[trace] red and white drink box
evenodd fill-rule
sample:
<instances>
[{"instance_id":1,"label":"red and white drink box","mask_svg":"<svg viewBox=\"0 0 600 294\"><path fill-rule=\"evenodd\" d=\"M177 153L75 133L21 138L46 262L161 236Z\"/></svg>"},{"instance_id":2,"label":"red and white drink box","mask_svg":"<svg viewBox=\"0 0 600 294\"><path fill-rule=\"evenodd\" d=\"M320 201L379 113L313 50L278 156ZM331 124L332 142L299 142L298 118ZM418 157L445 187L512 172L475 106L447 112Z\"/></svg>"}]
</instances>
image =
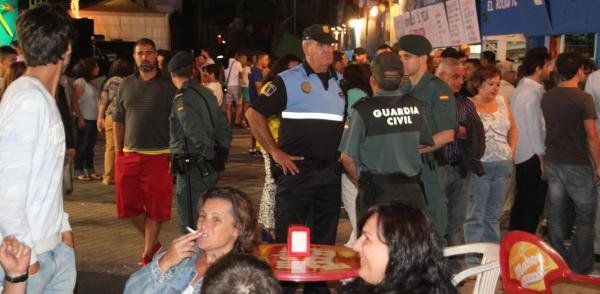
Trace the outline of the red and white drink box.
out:
<instances>
[{"instance_id":1,"label":"red and white drink box","mask_svg":"<svg viewBox=\"0 0 600 294\"><path fill-rule=\"evenodd\" d=\"M310 228L305 226L297 225L290 225L288 228L288 235L287 246L288 256L303 257L310 256Z\"/></svg>"}]
</instances>

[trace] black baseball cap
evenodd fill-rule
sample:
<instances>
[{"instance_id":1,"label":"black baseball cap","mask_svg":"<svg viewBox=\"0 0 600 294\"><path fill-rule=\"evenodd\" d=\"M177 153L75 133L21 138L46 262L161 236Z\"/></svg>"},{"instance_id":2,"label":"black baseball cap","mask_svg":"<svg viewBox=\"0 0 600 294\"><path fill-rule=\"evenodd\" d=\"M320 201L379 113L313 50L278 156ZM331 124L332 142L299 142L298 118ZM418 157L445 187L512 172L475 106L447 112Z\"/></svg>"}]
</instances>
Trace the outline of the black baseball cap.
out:
<instances>
[{"instance_id":1,"label":"black baseball cap","mask_svg":"<svg viewBox=\"0 0 600 294\"><path fill-rule=\"evenodd\" d=\"M303 40L314 40L320 43L325 44L331 44L337 42L331 33L329 26L321 24L314 24L304 29L302 37Z\"/></svg>"}]
</instances>

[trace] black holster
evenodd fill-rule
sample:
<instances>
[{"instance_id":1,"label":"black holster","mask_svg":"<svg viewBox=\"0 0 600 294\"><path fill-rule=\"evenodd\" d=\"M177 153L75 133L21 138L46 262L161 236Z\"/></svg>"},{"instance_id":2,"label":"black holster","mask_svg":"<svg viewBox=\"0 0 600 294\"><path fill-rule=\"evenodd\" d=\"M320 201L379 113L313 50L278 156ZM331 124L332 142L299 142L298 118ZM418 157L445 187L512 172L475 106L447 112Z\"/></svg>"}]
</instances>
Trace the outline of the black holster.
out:
<instances>
[{"instance_id":1,"label":"black holster","mask_svg":"<svg viewBox=\"0 0 600 294\"><path fill-rule=\"evenodd\" d=\"M205 157L199 155L185 154L174 154L172 160L172 173L180 175L186 175L188 168L191 170L191 168L197 168L200 173L202 177L206 177L214 172L213 167Z\"/></svg>"},{"instance_id":2,"label":"black holster","mask_svg":"<svg viewBox=\"0 0 600 294\"><path fill-rule=\"evenodd\" d=\"M436 166L435 161L436 160L433 154L429 153L424 153L426 154L421 154L421 159L422 163L426 166L423 168L430 168L428 169L433 170L437 169L434 167Z\"/></svg>"}]
</instances>

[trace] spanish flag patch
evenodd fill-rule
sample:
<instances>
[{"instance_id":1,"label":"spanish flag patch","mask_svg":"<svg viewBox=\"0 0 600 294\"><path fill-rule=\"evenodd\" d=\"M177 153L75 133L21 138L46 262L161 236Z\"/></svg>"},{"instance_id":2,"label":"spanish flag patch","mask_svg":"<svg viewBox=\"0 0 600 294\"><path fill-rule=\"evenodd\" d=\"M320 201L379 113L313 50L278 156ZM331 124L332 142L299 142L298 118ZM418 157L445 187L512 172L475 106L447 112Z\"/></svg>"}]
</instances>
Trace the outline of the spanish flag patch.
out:
<instances>
[{"instance_id":1,"label":"spanish flag patch","mask_svg":"<svg viewBox=\"0 0 600 294\"><path fill-rule=\"evenodd\" d=\"M441 101L448 100L449 98L449 96L447 95L443 95L439 97Z\"/></svg>"}]
</instances>

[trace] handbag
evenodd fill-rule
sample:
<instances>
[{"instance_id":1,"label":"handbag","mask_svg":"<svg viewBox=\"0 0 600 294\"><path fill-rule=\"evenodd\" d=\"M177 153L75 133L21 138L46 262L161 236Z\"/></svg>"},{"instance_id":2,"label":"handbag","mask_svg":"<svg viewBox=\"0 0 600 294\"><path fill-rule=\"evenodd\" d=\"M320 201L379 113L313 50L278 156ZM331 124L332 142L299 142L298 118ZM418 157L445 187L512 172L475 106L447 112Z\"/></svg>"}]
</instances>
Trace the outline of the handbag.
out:
<instances>
[{"instance_id":1,"label":"handbag","mask_svg":"<svg viewBox=\"0 0 600 294\"><path fill-rule=\"evenodd\" d=\"M224 97L226 94L227 96L227 89L228 83L231 73L231 68L233 65L233 63L232 63L228 65L228 74L226 79L222 87Z\"/></svg>"}]
</instances>

